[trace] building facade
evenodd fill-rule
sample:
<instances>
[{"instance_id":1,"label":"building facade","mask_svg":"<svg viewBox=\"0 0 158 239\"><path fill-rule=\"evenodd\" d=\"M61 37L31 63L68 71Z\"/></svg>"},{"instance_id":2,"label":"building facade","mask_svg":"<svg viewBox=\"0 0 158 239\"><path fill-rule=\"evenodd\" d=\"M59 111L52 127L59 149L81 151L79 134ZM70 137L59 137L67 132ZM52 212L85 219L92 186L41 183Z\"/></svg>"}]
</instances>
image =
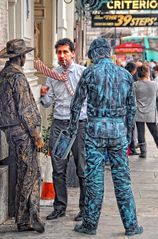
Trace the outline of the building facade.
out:
<instances>
[{"instance_id":1,"label":"building facade","mask_svg":"<svg viewBox=\"0 0 158 239\"><path fill-rule=\"evenodd\" d=\"M54 47L55 42L60 38L64 37L68 37L74 41L73 31L74 33L74 1L68 4L63 0L0 0L0 30L1 28L0 37L0 50L4 48L7 41L16 38L23 38L26 42L27 46L35 47L35 51L27 54L26 62L24 70L31 87L37 103L39 98L41 84L44 84L45 78L41 75L36 73L34 68L33 63L34 58L39 58L44 61L47 66L51 67L57 63ZM7 145L4 136L2 132L0 132L0 160L4 159L8 155ZM51 109L46 110L41 108L38 103L42 115L43 120L43 124L47 125L47 117ZM4 65L4 60L0 59L0 70Z\"/></svg>"},{"instance_id":2,"label":"building facade","mask_svg":"<svg viewBox=\"0 0 158 239\"><path fill-rule=\"evenodd\" d=\"M54 44L59 38L68 37L74 40L73 35L74 28L73 27L74 3L72 0L71 4L66 4L64 0L0 0L0 50L6 46L6 41L17 38L23 38L25 41L27 46L35 47L35 51L30 52L26 56L26 63L24 69L25 74L29 82L42 117L42 123L46 128L48 124L47 118L51 111L51 108L46 110L40 106L39 101L41 83L44 84L45 80L44 76L38 74L34 68L34 58L40 58L47 66L51 67L57 63L56 55L54 49ZM0 166L0 176L1 180L0 189L1 194L0 197L0 208L1 214L0 219L0 223L2 223L7 219L8 211L8 206L7 202L8 194L8 180L9 174L6 166ZM6 141L4 133L0 130L0 165L5 164L9 152L8 145ZM0 70L4 67L5 61L0 58ZM40 156L40 166L42 166L44 156ZM52 173L50 167L50 176Z\"/></svg>"}]
</instances>

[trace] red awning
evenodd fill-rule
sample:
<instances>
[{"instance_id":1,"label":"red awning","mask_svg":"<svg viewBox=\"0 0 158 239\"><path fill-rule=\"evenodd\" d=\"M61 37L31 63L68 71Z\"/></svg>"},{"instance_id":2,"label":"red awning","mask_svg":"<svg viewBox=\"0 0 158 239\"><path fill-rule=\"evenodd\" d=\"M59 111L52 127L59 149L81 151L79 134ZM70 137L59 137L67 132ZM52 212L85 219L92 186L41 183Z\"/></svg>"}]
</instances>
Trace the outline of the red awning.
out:
<instances>
[{"instance_id":1,"label":"red awning","mask_svg":"<svg viewBox=\"0 0 158 239\"><path fill-rule=\"evenodd\" d=\"M115 53L142 53L143 51L143 47L139 44L128 42L126 43L124 43L119 45L115 47Z\"/></svg>"}]
</instances>

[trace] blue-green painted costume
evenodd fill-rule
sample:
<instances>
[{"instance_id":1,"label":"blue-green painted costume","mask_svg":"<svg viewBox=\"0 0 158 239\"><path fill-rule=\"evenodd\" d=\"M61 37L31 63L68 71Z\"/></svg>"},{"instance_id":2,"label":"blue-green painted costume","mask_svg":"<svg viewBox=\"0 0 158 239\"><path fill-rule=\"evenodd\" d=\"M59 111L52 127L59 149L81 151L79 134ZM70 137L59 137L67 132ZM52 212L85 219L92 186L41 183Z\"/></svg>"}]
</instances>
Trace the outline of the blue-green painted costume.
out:
<instances>
[{"instance_id":1,"label":"blue-green painted costume","mask_svg":"<svg viewBox=\"0 0 158 239\"><path fill-rule=\"evenodd\" d=\"M109 157L111 168L111 172L114 185L115 193L119 210L124 227L126 231L133 231L138 225L136 213L136 208L131 186L130 172L127 154L127 149L130 142L131 133L134 123L134 119L136 110L135 97L133 89L133 80L131 75L124 69L114 64L110 58L111 47L105 38L98 38L92 42L87 56L93 60L93 64L84 71L79 83L73 100L71 104L71 119L69 129L71 134L75 131L81 108L84 101L87 97L87 108L88 122L86 128L86 160L87 164L86 169L86 187L85 207L82 225L85 228L89 230L96 230L100 215L104 191L104 164L107 153Z\"/></svg>"}]
</instances>

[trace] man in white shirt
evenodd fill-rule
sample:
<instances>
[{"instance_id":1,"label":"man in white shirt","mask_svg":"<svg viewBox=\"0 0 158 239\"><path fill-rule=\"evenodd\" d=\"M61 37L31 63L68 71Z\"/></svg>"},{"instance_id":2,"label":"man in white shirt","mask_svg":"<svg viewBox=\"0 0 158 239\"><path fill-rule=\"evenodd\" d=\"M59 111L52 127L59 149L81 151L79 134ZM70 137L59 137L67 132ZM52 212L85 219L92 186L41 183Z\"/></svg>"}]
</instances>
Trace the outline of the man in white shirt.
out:
<instances>
[{"instance_id":1,"label":"man in white shirt","mask_svg":"<svg viewBox=\"0 0 158 239\"><path fill-rule=\"evenodd\" d=\"M51 127L50 136L50 141L49 146L50 146L52 162L53 170L53 182L55 187L55 191L54 210L47 216L47 220L52 220L65 215L66 210L67 206L67 198L66 175L68 160L69 159L63 160L53 157L52 151L61 130L67 129L69 125L70 117L70 104L79 80L85 67L74 63L73 59L75 54L75 50L73 42L67 38L58 40L55 46L59 65L56 69L57 72L62 73L67 72L68 76L68 81L59 81L51 78L47 78L46 84L47 88L43 85L42 90L41 103L44 107L48 107L53 104L54 105L53 114L53 122ZM86 101L82 108L76 138L72 146L72 152L74 159L76 167L76 172L79 179L80 190L80 194L79 205L80 210L78 214L75 218L76 221L82 220L82 216L84 204L85 192L85 178L84 174L85 164L84 150L85 130L85 126L87 117L86 108Z\"/></svg>"}]
</instances>

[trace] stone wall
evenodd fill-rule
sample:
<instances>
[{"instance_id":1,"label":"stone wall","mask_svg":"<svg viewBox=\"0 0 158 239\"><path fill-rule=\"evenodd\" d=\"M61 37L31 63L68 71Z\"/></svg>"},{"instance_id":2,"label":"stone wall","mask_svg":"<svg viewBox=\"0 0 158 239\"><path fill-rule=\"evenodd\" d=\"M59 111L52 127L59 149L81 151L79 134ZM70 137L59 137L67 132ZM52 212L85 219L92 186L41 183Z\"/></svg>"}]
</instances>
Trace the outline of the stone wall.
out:
<instances>
[{"instance_id":1,"label":"stone wall","mask_svg":"<svg viewBox=\"0 0 158 239\"><path fill-rule=\"evenodd\" d=\"M0 50L5 46L7 38L7 0L0 0L0 30L1 28L0 35Z\"/></svg>"},{"instance_id":2,"label":"stone wall","mask_svg":"<svg viewBox=\"0 0 158 239\"><path fill-rule=\"evenodd\" d=\"M0 31L0 50L4 48L6 44L7 38L7 14L7 0L0 0ZM0 131L0 160L4 159L8 154L8 149L7 145L3 132ZM4 62L1 58L0 60L0 71L4 64Z\"/></svg>"}]
</instances>

